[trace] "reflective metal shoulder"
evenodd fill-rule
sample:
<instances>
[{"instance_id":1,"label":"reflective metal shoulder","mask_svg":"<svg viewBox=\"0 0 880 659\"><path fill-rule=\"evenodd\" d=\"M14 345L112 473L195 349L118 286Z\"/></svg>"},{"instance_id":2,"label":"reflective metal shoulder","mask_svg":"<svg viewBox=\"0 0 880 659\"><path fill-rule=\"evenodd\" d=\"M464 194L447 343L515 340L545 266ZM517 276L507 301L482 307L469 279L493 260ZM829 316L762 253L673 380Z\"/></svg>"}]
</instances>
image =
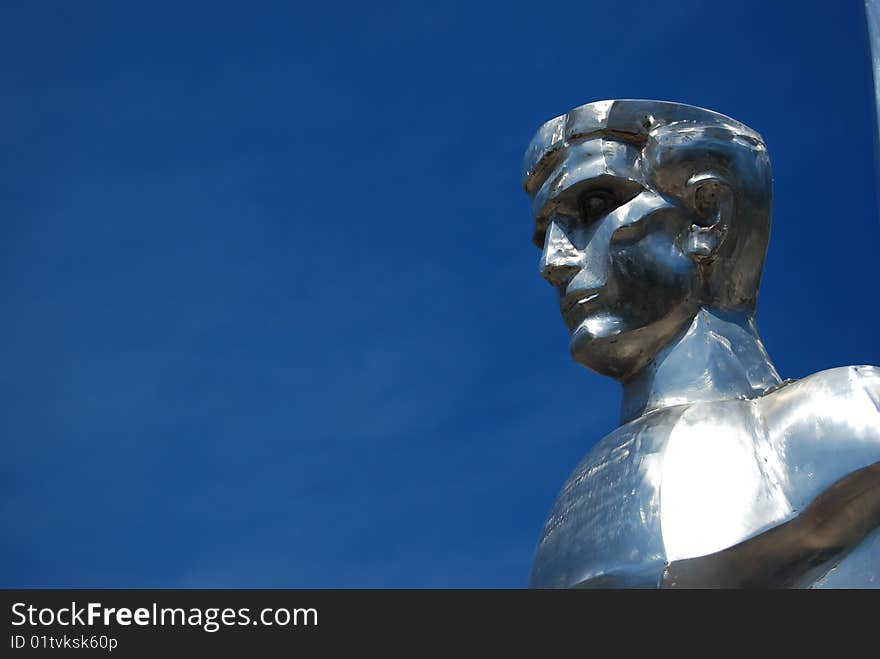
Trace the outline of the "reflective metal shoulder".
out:
<instances>
[{"instance_id":1,"label":"reflective metal shoulder","mask_svg":"<svg viewBox=\"0 0 880 659\"><path fill-rule=\"evenodd\" d=\"M661 531L659 494L663 454L668 437L685 407L679 406L656 411L622 426L599 442L574 471L564 486L546 522L533 564L529 585L536 588L553 588L586 585L616 587L657 587L666 563Z\"/></svg>"},{"instance_id":2,"label":"reflective metal shoulder","mask_svg":"<svg viewBox=\"0 0 880 659\"><path fill-rule=\"evenodd\" d=\"M880 368L872 366L849 366L822 371L790 384L768 394L758 401L769 438L787 467L786 493L796 511L806 506L828 487L847 474L880 460Z\"/></svg>"}]
</instances>

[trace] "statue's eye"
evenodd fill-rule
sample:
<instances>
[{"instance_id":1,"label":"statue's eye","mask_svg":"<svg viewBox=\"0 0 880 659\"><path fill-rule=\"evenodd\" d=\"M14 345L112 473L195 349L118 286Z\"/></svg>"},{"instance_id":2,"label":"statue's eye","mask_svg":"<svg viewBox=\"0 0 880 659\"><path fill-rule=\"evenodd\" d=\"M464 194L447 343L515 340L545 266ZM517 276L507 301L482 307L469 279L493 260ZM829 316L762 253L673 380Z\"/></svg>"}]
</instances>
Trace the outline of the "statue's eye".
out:
<instances>
[{"instance_id":1,"label":"statue's eye","mask_svg":"<svg viewBox=\"0 0 880 659\"><path fill-rule=\"evenodd\" d=\"M586 192L580 197L580 204L581 214L583 221L588 223L598 219L604 216L614 209L617 205L616 196L611 191L594 189Z\"/></svg>"}]
</instances>

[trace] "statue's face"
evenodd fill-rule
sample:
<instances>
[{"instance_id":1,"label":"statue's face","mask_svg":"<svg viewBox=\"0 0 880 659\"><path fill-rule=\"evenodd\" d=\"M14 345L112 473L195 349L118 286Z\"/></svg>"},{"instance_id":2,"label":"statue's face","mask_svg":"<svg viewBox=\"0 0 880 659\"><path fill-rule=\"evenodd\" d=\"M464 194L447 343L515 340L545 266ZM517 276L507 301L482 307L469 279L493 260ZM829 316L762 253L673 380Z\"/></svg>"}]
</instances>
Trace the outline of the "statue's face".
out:
<instances>
[{"instance_id":1,"label":"statue's face","mask_svg":"<svg viewBox=\"0 0 880 659\"><path fill-rule=\"evenodd\" d=\"M657 177L637 146L601 137L573 145L535 196L533 210L537 219L536 242L543 245L540 273L558 290L562 315L570 333L570 350L575 361L605 375L625 380L649 363L659 350L689 324L699 307L699 268L693 256L693 227L704 223L694 208L694 199L684 189L657 191L652 183Z\"/></svg>"}]
</instances>

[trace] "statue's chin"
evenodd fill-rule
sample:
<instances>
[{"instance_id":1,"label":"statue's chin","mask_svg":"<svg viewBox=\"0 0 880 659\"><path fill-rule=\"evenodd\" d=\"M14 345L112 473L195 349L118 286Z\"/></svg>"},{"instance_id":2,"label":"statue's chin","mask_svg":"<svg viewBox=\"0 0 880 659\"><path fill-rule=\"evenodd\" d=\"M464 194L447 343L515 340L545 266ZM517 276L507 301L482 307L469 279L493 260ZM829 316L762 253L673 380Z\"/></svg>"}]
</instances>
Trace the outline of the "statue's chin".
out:
<instances>
[{"instance_id":1,"label":"statue's chin","mask_svg":"<svg viewBox=\"0 0 880 659\"><path fill-rule=\"evenodd\" d=\"M573 361L600 374L619 380L626 380L638 373L653 360L660 350L686 328L692 320L695 310L689 306L681 305L663 317L643 325L633 326L632 319L628 320L619 315L608 312L593 315L585 319L571 332L569 348Z\"/></svg>"},{"instance_id":2,"label":"statue's chin","mask_svg":"<svg viewBox=\"0 0 880 659\"><path fill-rule=\"evenodd\" d=\"M574 361L600 374L617 379L625 378L632 366L627 358L628 353L625 327L622 319L609 313L604 313L589 317L580 323L571 333L569 348Z\"/></svg>"}]
</instances>

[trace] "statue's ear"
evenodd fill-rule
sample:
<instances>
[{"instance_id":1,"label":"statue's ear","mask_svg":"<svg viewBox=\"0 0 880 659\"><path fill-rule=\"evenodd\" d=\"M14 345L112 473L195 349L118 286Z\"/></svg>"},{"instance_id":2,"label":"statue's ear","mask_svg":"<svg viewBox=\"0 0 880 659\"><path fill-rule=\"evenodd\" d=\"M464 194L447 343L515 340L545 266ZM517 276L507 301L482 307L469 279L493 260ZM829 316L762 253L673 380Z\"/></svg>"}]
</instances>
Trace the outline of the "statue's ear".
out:
<instances>
[{"instance_id":1,"label":"statue's ear","mask_svg":"<svg viewBox=\"0 0 880 659\"><path fill-rule=\"evenodd\" d=\"M723 176L711 171L696 174L687 181L685 193L697 219L689 228L686 250L689 255L696 260L711 259L725 238L734 215L734 197L732 188Z\"/></svg>"}]
</instances>

